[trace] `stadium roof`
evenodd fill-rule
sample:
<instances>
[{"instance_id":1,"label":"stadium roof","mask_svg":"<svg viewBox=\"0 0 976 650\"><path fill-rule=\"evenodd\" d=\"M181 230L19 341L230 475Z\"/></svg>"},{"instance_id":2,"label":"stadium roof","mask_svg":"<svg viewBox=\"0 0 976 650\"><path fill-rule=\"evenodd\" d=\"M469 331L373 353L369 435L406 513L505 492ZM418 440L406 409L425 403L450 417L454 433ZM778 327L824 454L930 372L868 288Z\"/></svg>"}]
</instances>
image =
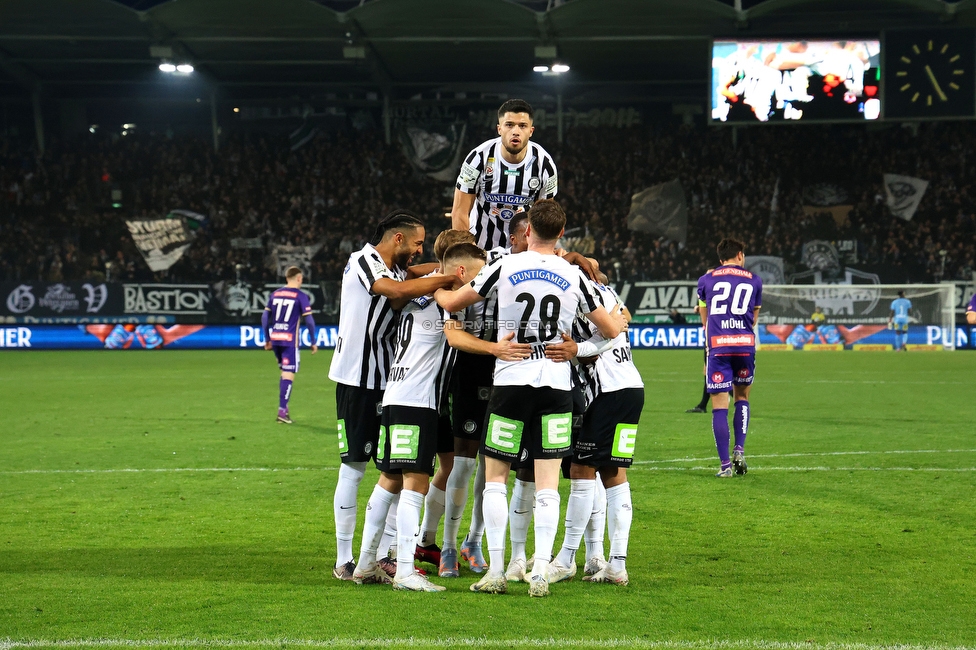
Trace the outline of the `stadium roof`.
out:
<instances>
[{"instance_id":1,"label":"stadium roof","mask_svg":"<svg viewBox=\"0 0 976 650\"><path fill-rule=\"evenodd\" d=\"M423 92L460 92L545 83L556 84L568 96L579 97L589 93L628 92L652 99L676 101L703 99L709 70L709 39L714 36L847 38L877 35L882 29L910 27L976 26L976 0L626 0L254 0L3 0L0 4L0 97L25 96L37 91L53 97L119 97L170 93L177 81L157 70L162 59L195 65L194 93L204 86L239 98L285 96L306 91L376 92L404 98ZM556 60L571 65L571 73L547 81L531 71L533 63L554 61L548 55L537 60L536 46L555 47Z\"/></svg>"}]
</instances>

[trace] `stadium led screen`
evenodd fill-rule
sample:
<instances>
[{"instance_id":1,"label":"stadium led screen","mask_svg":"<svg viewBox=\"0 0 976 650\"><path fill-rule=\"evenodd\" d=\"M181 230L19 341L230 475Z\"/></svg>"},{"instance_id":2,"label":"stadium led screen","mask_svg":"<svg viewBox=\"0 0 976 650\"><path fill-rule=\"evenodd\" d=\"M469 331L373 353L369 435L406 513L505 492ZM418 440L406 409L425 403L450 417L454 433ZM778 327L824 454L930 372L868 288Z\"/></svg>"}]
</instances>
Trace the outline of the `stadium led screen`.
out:
<instances>
[{"instance_id":1,"label":"stadium led screen","mask_svg":"<svg viewBox=\"0 0 976 650\"><path fill-rule=\"evenodd\" d=\"M880 42L876 40L859 41L714 41L712 51L711 122L745 123L797 121L856 121L877 119L881 113L880 80Z\"/></svg>"}]
</instances>

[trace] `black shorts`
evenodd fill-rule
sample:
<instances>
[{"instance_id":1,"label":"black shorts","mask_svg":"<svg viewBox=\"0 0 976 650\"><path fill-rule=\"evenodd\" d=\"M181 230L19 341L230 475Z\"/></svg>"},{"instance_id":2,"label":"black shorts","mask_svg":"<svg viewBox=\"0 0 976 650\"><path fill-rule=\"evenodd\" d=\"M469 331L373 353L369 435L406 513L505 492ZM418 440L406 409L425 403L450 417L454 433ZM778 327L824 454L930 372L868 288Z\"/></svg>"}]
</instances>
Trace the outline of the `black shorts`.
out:
<instances>
[{"instance_id":1,"label":"black shorts","mask_svg":"<svg viewBox=\"0 0 976 650\"><path fill-rule=\"evenodd\" d=\"M626 468L632 465L639 421L644 401L644 390L640 388L629 388L600 394L589 407L583 417L583 424L580 436L575 442L573 456L573 463L594 467L612 466Z\"/></svg>"},{"instance_id":2,"label":"black shorts","mask_svg":"<svg viewBox=\"0 0 976 650\"><path fill-rule=\"evenodd\" d=\"M376 451L382 412L383 389L365 389L339 383L336 387L336 403L339 451L341 461L346 463L357 462L365 462L373 458Z\"/></svg>"},{"instance_id":3,"label":"black shorts","mask_svg":"<svg viewBox=\"0 0 976 650\"><path fill-rule=\"evenodd\" d=\"M445 413L440 415L438 419L438 437L436 451L438 454L454 452L454 438L450 416Z\"/></svg>"},{"instance_id":4,"label":"black shorts","mask_svg":"<svg viewBox=\"0 0 976 650\"><path fill-rule=\"evenodd\" d=\"M483 437L486 411L491 391L495 360L494 356L468 354L459 352L453 372L451 388L453 435L463 439L481 441Z\"/></svg>"},{"instance_id":5,"label":"black shorts","mask_svg":"<svg viewBox=\"0 0 976 650\"><path fill-rule=\"evenodd\" d=\"M375 464L380 471L389 473L414 472L433 474L438 441L439 417L435 409L405 406L390 405L383 408L382 423L379 432L379 444L377 451Z\"/></svg>"},{"instance_id":6,"label":"black shorts","mask_svg":"<svg viewBox=\"0 0 976 650\"><path fill-rule=\"evenodd\" d=\"M585 411L585 392L574 371L572 387L573 401L573 416L572 435L573 445L579 439L582 428L583 415ZM571 472L572 456L563 457L562 470L563 479L571 479Z\"/></svg>"},{"instance_id":7,"label":"black shorts","mask_svg":"<svg viewBox=\"0 0 976 650\"><path fill-rule=\"evenodd\" d=\"M495 386L492 391L488 406L486 429L481 451L486 456L512 463L519 458L524 446L535 460L559 459L571 454L572 442L571 436L573 403L571 391L558 390L547 387L511 386Z\"/></svg>"}]
</instances>

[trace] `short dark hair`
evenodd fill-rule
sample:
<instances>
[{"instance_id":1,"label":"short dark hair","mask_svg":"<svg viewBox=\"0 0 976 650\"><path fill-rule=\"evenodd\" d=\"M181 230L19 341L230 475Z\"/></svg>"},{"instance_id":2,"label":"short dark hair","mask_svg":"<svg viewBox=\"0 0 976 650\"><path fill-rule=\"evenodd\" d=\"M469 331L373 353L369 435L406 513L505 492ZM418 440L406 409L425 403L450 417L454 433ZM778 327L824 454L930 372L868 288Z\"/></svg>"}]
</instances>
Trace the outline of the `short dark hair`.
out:
<instances>
[{"instance_id":1,"label":"short dark hair","mask_svg":"<svg viewBox=\"0 0 976 650\"><path fill-rule=\"evenodd\" d=\"M528 219L532 230L540 240L553 241L559 238L566 224L566 215L561 206L554 199L544 199L536 202L528 212Z\"/></svg>"},{"instance_id":2,"label":"short dark hair","mask_svg":"<svg viewBox=\"0 0 976 650\"><path fill-rule=\"evenodd\" d=\"M739 253L744 251L744 244L742 241L732 238L725 238L718 243L716 250L719 261L722 262L733 259L738 256Z\"/></svg>"},{"instance_id":3,"label":"short dark hair","mask_svg":"<svg viewBox=\"0 0 976 650\"><path fill-rule=\"evenodd\" d=\"M904 298L905 296L905 291L903 290L899 290L897 293L898 296Z\"/></svg>"},{"instance_id":4,"label":"short dark hair","mask_svg":"<svg viewBox=\"0 0 976 650\"><path fill-rule=\"evenodd\" d=\"M501 120L506 113L526 113L532 120L534 112L531 105L523 99L509 99L502 104L499 108L497 114L498 119Z\"/></svg>"},{"instance_id":5,"label":"short dark hair","mask_svg":"<svg viewBox=\"0 0 976 650\"><path fill-rule=\"evenodd\" d=\"M285 276L287 280L291 280L296 276L303 274L302 270L297 266L289 266L285 272Z\"/></svg>"},{"instance_id":6,"label":"short dark hair","mask_svg":"<svg viewBox=\"0 0 976 650\"><path fill-rule=\"evenodd\" d=\"M411 230L420 227L424 227L424 222L419 216L405 209L395 209L378 223L371 243L379 243L388 232L396 230Z\"/></svg>"},{"instance_id":7,"label":"short dark hair","mask_svg":"<svg viewBox=\"0 0 976 650\"><path fill-rule=\"evenodd\" d=\"M433 245L433 250L435 259L442 260L445 252L452 247L458 244L465 243L475 243L476 239L470 231L462 230L447 229L438 234Z\"/></svg>"},{"instance_id":8,"label":"short dark hair","mask_svg":"<svg viewBox=\"0 0 976 650\"><path fill-rule=\"evenodd\" d=\"M451 263L463 260L479 260L486 263L487 257L486 252L475 244L466 242L453 245L444 252L442 263L445 267Z\"/></svg>"},{"instance_id":9,"label":"short dark hair","mask_svg":"<svg viewBox=\"0 0 976 650\"><path fill-rule=\"evenodd\" d=\"M516 213L514 217L510 220L509 225L509 232L511 233L517 230L520 225L528 220L528 213L523 211Z\"/></svg>"}]
</instances>

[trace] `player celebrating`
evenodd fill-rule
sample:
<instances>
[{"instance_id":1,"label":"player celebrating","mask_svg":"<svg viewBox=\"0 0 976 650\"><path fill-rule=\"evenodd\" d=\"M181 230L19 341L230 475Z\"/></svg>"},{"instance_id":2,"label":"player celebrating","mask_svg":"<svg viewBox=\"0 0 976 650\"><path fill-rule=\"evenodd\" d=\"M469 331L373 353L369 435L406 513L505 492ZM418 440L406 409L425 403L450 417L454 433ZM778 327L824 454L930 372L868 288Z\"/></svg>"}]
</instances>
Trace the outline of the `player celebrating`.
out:
<instances>
[{"instance_id":1,"label":"player celebrating","mask_svg":"<svg viewBox=\"0 0 976 650\"><path fill-rule=\"evenodd\" d=\"M570 341L574 354L583 358L596 356L595 364L578 366L577 375L584 383L586 403L580 435L574 444L573 461L570 468L571 490L567 506L565 539L561 551L548 566L548 580L552 583L572 578L576 573L575 555L593 510L597 473L606 489L607 515L611 540L610 561L584 577L585 581L627 585L628 579L625 562L632 518L631 494L625 471L633 462L639 421L644 401L643 382L640 373L634 364L628 335L625 331L611 341L605 341L585 318L577 318L574 328L574 339L581 341L578 345ZM592 283L609 313L623 309L619 297L608 285Z\"/></svg>"},{"instance_id":2,"label":"player celebrating","mask_svg":"<svg viewBox=\"0 0 976 650\"><path fill-rule=\"evenodd\" d=\"M277 416L277 423L292 424L288 408L294 378L299 369L300 321L303 316L310 333L312 343L311 348L313 354L317 353L316 336L316 329L308 296L300 290L303 280L302 272L297 266L289 266L285 272L286 286L272 292L262 315L262 330L266 336L265 349L274 351L281 372L279 388L279 406ZM272 317L274 323L268 323Z\"/></svg>"},{"instance_id":3,"label":"player celebrating","mask_svg":"<svg viewBox=\"0 0 976 650\"><path fill-rule=\"evenodd\" d=\"M422 253L426 230L419 217L405 210L395 210L378 224L373 242L351 255L345 268L341 288L341 312L337 341L328 377L336 382L336 401L339 451L341 463L334 500L334 511L337 545L337 558L333 574L337 579L352 580L354 568L352 541L356 524L358 487L364 475L366 463L375 453L378 440L383 392L392 362L396 313L411 299L429 294L438 288L454 285L452 277L436 276L407 280L407 267L412 257Z\"/></svg>"},{"instance_id":4,"label":"player celebrating","mask_svg":"<svg viewBox=\"0 0 976 650\"><path fill-rule=\"evenodd\" d=\"M893 324L895 332L895 343L894 347L896 351L902 350L907 351L906 345L908 337L909 313L912 307L911 301L906 298L904 290L899 290L897 294L898 298L893 301L890 306L889 324Z\"/></svg>"},{"instance_id":5,"label":"player celebrating","mask_svg":"<svg viewBox=\"0 0 976 650\"><path fill-rule=\"evenodd\" d=\"M528 250L518 255L508 255L484 267L473 282L453 292L441 290L434 294L439 304L451 313L498 294L498 334L501 341L514 332L516 342L531 344L530 358L519 361L496 361L492 390L487 409L488 422L481 452L486 456L486 485L483 499L489 555L488 573L470 590L483 593L503 593L508 589L504 573L505 533L508 517L507 480L511 465L523 448L533 452L537 488L535 522L535 562L530 580L529 596L548 596L547 568L558 526L560 497L557 491L561 459L570 452L572 413L570 363L555 363L545 358L546 343L559 341L561 332L569 332L578 309L584 313L606 338L615 338L625 327L624 317L608 315L582 271L556 255L554 246L564 230L566 218L562 208L553 200L537 201L530 211L527 232Z\"/></svg>"},{"instance_id":6,"label":"player celebrating","mask_svg":"<svg viewBox=\"0 0 976 650\"><path fill-rule=\"evenodd\" d=\"M497 113L499 137L485 142L470 152L462 166L457 180L452 211L452 229L469 230L475 235L477 244L486 250L508 244L509 222L520 209L526 210L537 200L555 197L558 188L556 168L552 158L540 145L529 142L534 130L532 123L533 109L525 100L511 99L502 104Z\"/></svg>"},{"instance_id":7,"label":"player celebrating","mask_svg":"<svg viewBox=\"0 0 976 650\"><path fill-rule=\"evenodd\" d=\"M759 276L744 269L744 246L741 241L726 238L717 245L720 266L702 276L698 282L699 307L704 325L707 354L706 375L707 388L711 396L713 416L713 432L722 468L715 476L723 478L736 474L745 474L747 470L744 454L744 447L749 421L749 395L755 369L755 324L762 301L762 282ZM735 445L732 458L729 457L730 433L728 419L729 397L727 391L732 388L735 406L734 417Z\"/></svg>"}]
</instances>

